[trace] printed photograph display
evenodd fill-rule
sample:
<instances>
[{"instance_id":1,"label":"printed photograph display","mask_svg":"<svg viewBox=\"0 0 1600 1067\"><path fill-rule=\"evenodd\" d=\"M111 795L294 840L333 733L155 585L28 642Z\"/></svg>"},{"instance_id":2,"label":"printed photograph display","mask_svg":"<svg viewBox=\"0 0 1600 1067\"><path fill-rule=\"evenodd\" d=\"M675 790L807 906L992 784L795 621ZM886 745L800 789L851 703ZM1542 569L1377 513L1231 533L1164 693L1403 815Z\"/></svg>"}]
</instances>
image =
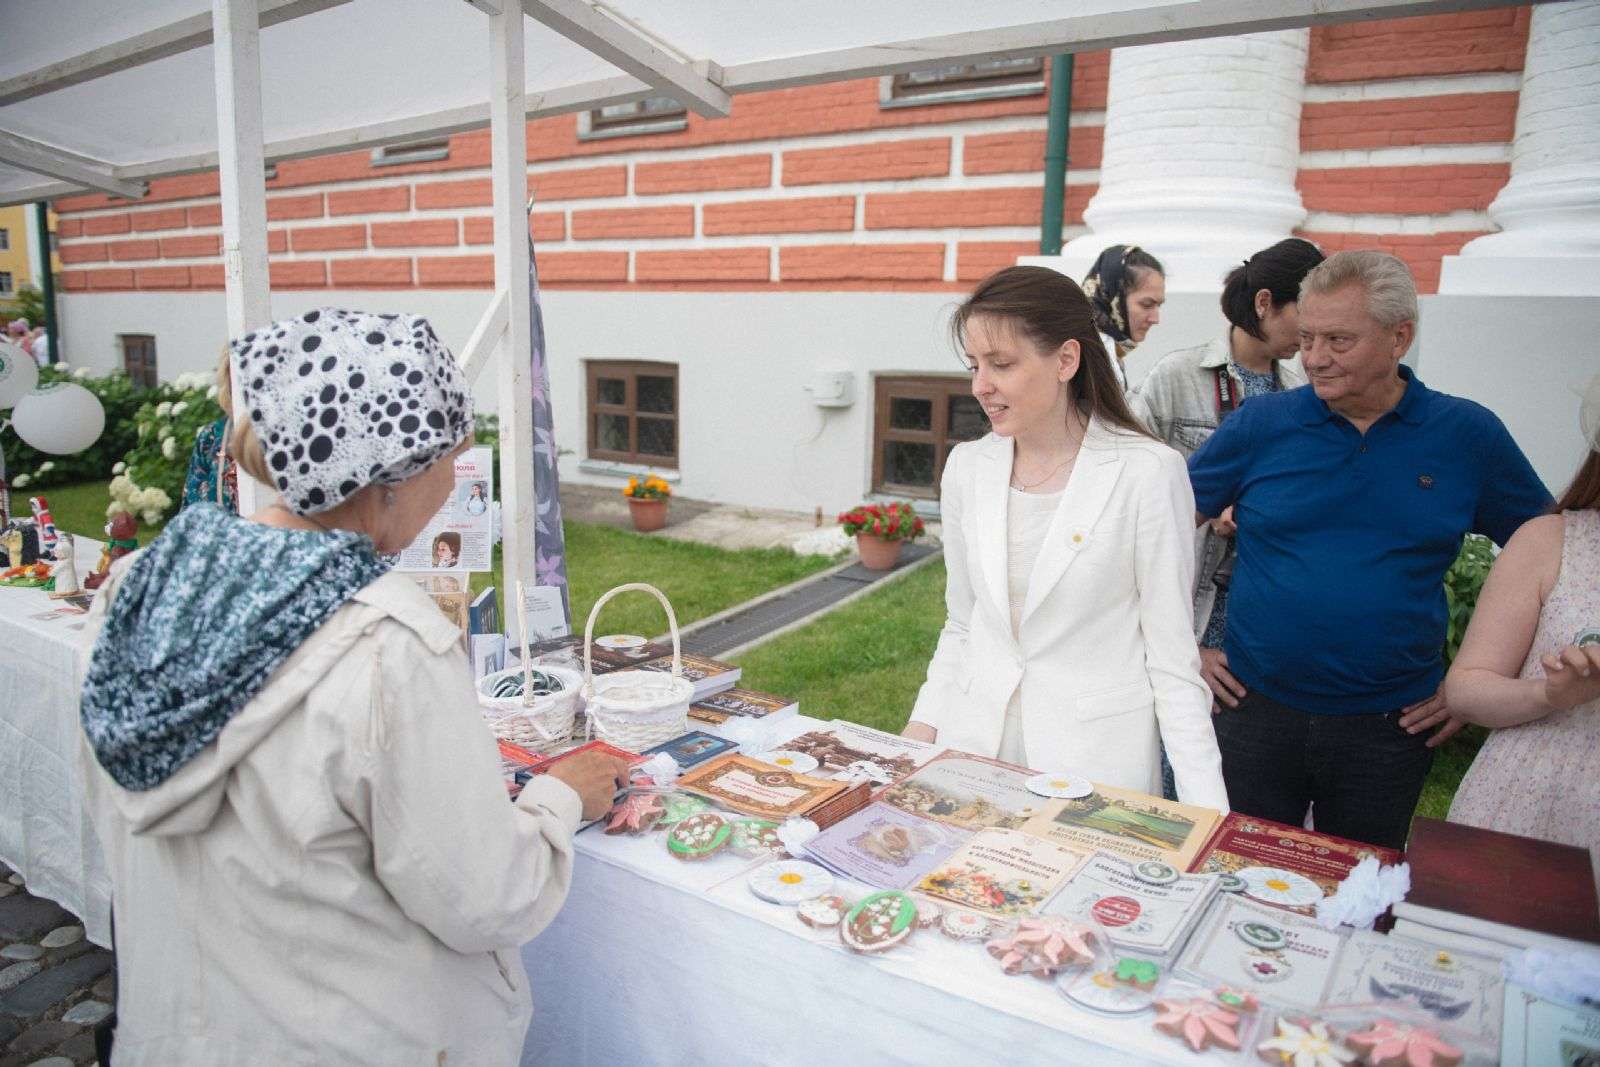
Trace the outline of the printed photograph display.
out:
<instances>
[{"instance_id":1,"label":"printed photograph display","mask_svg":"<svg viewBox=\"0 0 1600 1067\"><path fill-rule=\"evenodd\" d=\"M1089 857L1081 851L1036 838L1015 830L990 829L977 832L964 846L917 884L917 890L970 909L999 916L1034 914Z\"/></svg>"},{"instance_id":2,"label":"printed photograph display","mask_svg":"<svg viewBox=\"0 0 1600 1067\"><path fill-rule=\"evenodd\" d=\"M975 830L987 828L1019 829L1042 811L1047 801L1026 789L1025 782L1034 773L1026 768L947 749L906 779L885 790L880 799L904 811Z\"/></svg>"},{"instance_id":3,"label":"printed photograph display","mask_svg":"<svg viewBox=\"0 0 1600 1067\"><path fill-rule=\"evenodd\" d=\"M1026 826L1027 832L1091 850L1104 850L1134 860L1158 859L1185 870L1208 839L1221 815L1216 810L1169 801L1096 783L1093 793L1079 799L1050 801L1045 811Z\"/></svg>"},{"instance_id":4,"label":"printed photograph display","mask_svg":"<svg viewBox=\"0 0 1600 1067\"><path fill-rule=\"evenodd\" d=\"M880 889L904 889L910 887L962 845L972 835L960 828L912 815L886 804L872 804L820 833L805 845L807 854L837 872Z\"/></svg>"}]
</instances>

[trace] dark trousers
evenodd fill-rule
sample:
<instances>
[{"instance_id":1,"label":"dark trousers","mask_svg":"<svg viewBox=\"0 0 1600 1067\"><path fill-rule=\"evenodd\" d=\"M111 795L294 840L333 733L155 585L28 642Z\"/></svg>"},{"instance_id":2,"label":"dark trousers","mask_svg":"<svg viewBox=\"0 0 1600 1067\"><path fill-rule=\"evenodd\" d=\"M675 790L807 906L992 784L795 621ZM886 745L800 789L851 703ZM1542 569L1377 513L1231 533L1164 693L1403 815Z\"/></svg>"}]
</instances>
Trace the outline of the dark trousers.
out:
<instances>
[{"instance_id":1,"label":"dark trousers","mask_svg":"<svg viewBox=\"0 0 1600 1067\"><path fill-rule=\"evenodd\" d=\"M1224 708L1213 717L1230 805L1234 811L1301 827L1309 805L1313 805L1316 831L1363 842L1402 850L1434 753L1425 743L1431 730L1412 736L1398 725L1399 711L1354 715L1319 715L1298 711L1251 690L1235 709Z\"/></svg>"}]
</instances>

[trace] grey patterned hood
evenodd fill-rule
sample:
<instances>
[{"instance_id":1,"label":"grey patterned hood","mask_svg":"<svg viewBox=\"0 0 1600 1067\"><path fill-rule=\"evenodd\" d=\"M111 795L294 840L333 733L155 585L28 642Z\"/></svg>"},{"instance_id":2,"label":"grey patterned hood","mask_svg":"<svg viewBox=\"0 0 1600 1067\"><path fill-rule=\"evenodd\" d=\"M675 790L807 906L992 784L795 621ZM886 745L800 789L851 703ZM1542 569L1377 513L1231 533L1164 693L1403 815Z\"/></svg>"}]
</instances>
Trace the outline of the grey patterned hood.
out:
<instances>
[{"instance_id":1,"label":"grey patterned hood","mask_svg":"<svg viewBox=\"0 0 1600 1067\"><path fill-rule=\"evenodd\" d=\"M121 788L137 793L157 789L209 749L219 772L232 763L215 755L215 743L237 713L261 693L277 671L311 635L359 591L387 570L367 537L342 531L331 533L280 530L242 519L208 503L185 508L148 548L136 554L118 579L90 660L81 703L82 725L98 762Z\"/></svg>"}]
</instances>

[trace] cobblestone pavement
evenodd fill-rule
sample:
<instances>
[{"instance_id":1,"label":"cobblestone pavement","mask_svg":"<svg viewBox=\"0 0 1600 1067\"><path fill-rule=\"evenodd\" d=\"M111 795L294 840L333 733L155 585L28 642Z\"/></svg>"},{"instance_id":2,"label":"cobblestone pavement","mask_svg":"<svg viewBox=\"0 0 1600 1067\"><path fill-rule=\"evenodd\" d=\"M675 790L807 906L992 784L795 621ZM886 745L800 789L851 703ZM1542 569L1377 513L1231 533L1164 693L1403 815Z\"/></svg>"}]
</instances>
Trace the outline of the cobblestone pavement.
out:
<instances>
[{"instance_id":1,"label":"cobblestone pavement","mask_svg":"<svg viewBox=\"0 0 1600 1067\"><path fill-rule=\"evenodd\" d=\"M78 919L55 903L29 894L21 877L0 864L0 1067L83 1067L96 1063L93 1026L111 1012L116 1000L112 953L87 942Z\"/></svg>"}]
</instances>

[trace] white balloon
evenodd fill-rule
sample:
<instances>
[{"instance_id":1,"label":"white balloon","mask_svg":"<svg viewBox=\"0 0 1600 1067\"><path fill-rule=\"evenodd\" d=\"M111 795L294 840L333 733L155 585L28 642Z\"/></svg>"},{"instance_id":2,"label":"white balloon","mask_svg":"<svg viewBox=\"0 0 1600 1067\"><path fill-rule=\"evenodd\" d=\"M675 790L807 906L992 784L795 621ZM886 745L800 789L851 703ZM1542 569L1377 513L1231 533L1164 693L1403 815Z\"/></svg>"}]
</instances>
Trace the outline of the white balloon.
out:
<instances>
[{"instance_id":1,"label":"white balloon","mask_svg":"<svg viewBox=\"0 0 1600 1067\"><path fill-rule=\"evenodd\" d=\"M0 409L11 407L36 387L38 380L38 365L32 357L20 347L6 342L0 342Z\"/></svg>"},{"instance_id":2,"label":"white balloon","mask_svg":"<svg viewBox=\"0 0 1600 1067\"><path fill-rule=\"evenodd\" d=\"M16 403L12 416L12 425L21 440L41 452L56 455L67 455L81 452L96 441L104 429L105 412L98 398L83 386L68 382L49 383L28 394Z\"/></svg>"}]
</instances>

